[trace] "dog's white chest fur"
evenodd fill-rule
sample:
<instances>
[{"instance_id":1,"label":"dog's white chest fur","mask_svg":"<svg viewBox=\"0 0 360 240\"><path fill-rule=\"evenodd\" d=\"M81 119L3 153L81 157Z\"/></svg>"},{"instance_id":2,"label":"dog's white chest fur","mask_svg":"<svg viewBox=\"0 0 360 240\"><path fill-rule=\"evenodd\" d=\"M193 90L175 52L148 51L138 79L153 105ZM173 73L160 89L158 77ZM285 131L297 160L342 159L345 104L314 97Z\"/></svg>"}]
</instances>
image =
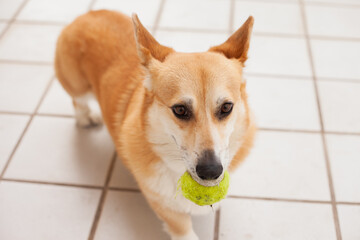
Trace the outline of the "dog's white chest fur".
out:
<instances>
[{"instance_id":1,"label":"dog's white chest fur","mask_svg":"<svg viewBox=\"0 0 360 240\"><path fill-rule=\"evenodd\" d=\"M165 205L169 208L176 211L189 213L195 215L202 214L206 214L212 211L212 206L199 206L184 197L181 192L181 189L178 188L178 181L182 174L175 172L171 170L162 162L161 162L156 166L157 170L157 175L151 178L147 181L147 186L153 191L161 196ZM213 206L214 210L217 206Z\"/></svg>"}]
</instances>

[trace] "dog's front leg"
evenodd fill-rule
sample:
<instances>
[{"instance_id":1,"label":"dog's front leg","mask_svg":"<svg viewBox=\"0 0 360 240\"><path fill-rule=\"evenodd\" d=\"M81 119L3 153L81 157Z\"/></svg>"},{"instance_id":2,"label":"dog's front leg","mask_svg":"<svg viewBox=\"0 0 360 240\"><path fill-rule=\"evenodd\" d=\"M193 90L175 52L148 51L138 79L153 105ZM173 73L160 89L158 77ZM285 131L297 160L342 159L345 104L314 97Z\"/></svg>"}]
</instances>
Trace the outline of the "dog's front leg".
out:
<instances>
[{"instance_id":1,"label":"dog's front leg","mask_svg":"<svg viewBox=\"0 0 360 240\"><path fill-rule=\"evenodd\" d=\"M164 223L165 229L170 235L172 240L199 240L199 239L193 230L192 225L191 216L188 214L175 211L166 207L154 200L148 200L151 206L157 215Z\"/></svg>"}]
</instances>

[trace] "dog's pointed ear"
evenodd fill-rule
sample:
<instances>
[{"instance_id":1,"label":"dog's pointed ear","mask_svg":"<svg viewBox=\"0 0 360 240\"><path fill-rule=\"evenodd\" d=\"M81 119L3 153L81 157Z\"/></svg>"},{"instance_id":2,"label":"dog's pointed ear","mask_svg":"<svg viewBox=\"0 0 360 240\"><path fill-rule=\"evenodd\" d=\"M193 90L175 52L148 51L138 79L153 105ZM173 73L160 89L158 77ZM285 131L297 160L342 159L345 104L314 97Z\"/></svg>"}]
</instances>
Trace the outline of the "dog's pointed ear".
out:
<instances>
[{"instance_id":1,"label":"dog's pointed ear","mask_svg":"<svg viewBox=\"0 0 360 240\"><path fill-rule=\"evenodd\" d=\"M137 46L138 53L141 60L141 63L145 66L147 66L151 59L154 58L161 62L163 62L167 55L175 51L173 49L165 46L160 45L154 38L146 29L142 24L136 14L132 14L132 19L134 26L135 37Z\"/></svg>"},{"instance_id":2,"label":"dog's pointed ear","mask_svg":"<svg viewBox=\"0 0 360 240\"><path fill-rule=\"evenodd\" d=\"M223 54L228 58L230 59L234 58L239 60L240 62L244 63L247 59L247 55L249 47L251 34L254 22L254 19L251 15L242 26L234 33L227 39L227 41L222 44L218 46L210 47L209 51L222 53Z\"/></svg>"}]
</instances>

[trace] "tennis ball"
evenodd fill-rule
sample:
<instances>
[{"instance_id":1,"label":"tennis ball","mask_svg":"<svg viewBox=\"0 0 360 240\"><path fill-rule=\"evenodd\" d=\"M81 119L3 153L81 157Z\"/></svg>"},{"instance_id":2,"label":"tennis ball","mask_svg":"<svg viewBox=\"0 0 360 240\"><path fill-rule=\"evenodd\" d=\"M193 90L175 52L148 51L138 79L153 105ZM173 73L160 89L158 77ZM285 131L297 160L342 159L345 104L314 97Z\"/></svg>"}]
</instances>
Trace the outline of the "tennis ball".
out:
<instances>
[{"instance_id":1,"label":"tennis ball","mask_svg":"<svg viewBox=\"0 0 360 240\"><path fill-rule=\"evenodd\" d=\"M200 184L194 180L188 172L184 173L179 180L179 184L181 188L184 197L201 206L207 205L211 205L223 199L226 195L228 190L229 184L229 174L226 170L223 178L219 185L207 187Z\"/></svg>"}]
</instances>

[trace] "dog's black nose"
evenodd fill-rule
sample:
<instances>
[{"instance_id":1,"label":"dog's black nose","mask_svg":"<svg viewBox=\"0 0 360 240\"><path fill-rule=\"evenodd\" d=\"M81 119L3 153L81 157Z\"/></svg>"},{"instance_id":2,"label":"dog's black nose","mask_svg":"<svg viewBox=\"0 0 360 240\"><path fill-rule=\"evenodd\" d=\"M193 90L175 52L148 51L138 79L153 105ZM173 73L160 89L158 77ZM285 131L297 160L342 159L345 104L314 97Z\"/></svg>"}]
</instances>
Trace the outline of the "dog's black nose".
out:
<instances>
[{"instance_id":1,"label":"dog's black nose","mask_svg":"<svg viewBox=\"0 0 360 240\"><path fill-rule=\"evenodd\" d=\"M196 170L197 174L201 179L206 180L214 180L218 178L222 173L223 172L223 168L221 163L218 157L216 157L214 151L212 150L205 150L202 154L200 158L198 159L198 163L196 167Z\"/></svg>"},{"instance_id":2,"label":"dog's black nose","mask_svg":"<svg viewBox=\"0 0 360 240\"><path fill-rule=\"evenodd\" d=\"M211 165L197 165L196 168L197 175L202 179L205 180L214 180L216 179L222 174L223 168L221 164L216 164L218 165L213 164Z\"/></svg>"}]
</instances>

